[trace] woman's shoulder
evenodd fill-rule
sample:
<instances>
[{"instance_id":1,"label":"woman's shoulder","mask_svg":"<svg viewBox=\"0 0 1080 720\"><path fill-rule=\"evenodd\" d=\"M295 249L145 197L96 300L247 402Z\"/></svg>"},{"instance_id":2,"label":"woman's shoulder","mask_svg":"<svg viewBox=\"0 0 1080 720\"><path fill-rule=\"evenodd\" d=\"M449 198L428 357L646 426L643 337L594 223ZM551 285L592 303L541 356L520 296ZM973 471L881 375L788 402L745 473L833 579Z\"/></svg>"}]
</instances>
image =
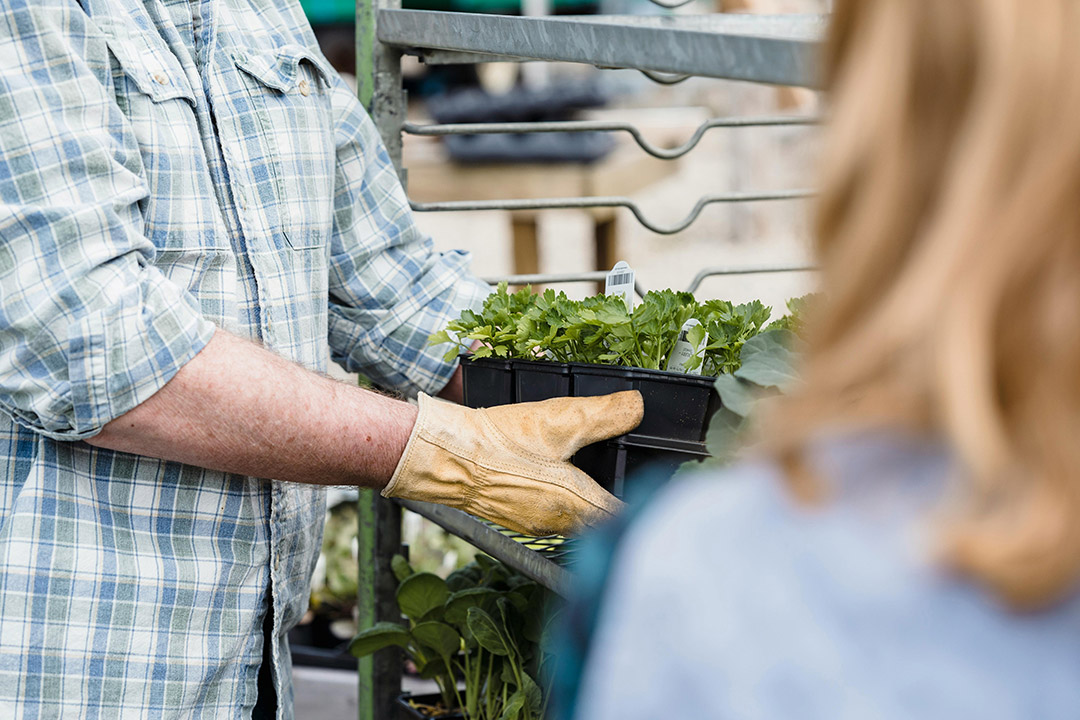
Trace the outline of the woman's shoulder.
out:
<instances>
[{"instance_id":1,"label":"woman's shoulder","mask_svg":"<svg viewBox=\"0 0 1080 720\"><path fill-rule=\"evenodd\" d=\"M620 553L639 567L652 562L670 566L670 557L694 557L706 567L729 572L752 572L767 561L774 575L784 569L795 571L811 566L844 568L851 575L880 566L883 556L893 559L892 569L929 573L927 580L936 574L929 561L930 516L946 488L950 473L948 456L938 447L887 436L867 436L823 443L810 454L808 465L822 484L824 500L813 504L802 503L792 494L778 465L766 458L725 469L699 472L673 482L659 494L627 533ZM881 579L870 575L864 577L872 587L880 587ZM801 573L791 581L811 579Z\"/></svg>"},{"instance_id":2,"label":"woman's shoulder","mask_svg":"<svg viewBox=\"0 0 1080 720\"><path fill-rule=\"evenodd\" d=\"M948 456L938 447L893 437L874 436L831 442L815 450L814 465L829 483L830 499L818 506L801 506L787 490L776 464L761 461L672 483L629 530L616 554L587 671L592 678L599 663L613 672L639 675L624 686L642 688L628 717L660 717L673 707L714 717L718 708L747 717L971 717L1031 717L1034 702L1050 716L1080 702L1077 684L1056 682L1080 671L1080 652L1070 634L1080 618L1076 602L1035 618L1010 615L979 589L945 573L934 560L933 514L951 474ZM582 701L594 704L604 693L588 682Z\"/></svg>"}]
</instances>

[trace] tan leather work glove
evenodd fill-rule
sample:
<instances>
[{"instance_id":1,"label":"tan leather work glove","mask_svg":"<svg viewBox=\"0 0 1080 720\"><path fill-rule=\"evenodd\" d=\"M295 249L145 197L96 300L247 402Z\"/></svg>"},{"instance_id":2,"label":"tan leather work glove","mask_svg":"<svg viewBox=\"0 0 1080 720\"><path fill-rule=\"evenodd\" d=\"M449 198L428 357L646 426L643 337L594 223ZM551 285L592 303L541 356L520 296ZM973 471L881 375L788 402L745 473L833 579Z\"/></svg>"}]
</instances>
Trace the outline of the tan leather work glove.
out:
<instances>
[{"instance_id":1,"label":"tan leather work glove","mask_svg":"<svg viewBox=\"0 0 1080 720\"><path fill-rule=\"evenodd\" d=\"M483 517L512 530L530 535L571 534L602 521L622 508L622 503L568 461L572 454L585 445L629 432L640 423L643 411L642 397L636 390L598 397L562 398L474 410L420 394L419 414L405 451L383 495L443 504Z\"/></svg>"}]
</instances>

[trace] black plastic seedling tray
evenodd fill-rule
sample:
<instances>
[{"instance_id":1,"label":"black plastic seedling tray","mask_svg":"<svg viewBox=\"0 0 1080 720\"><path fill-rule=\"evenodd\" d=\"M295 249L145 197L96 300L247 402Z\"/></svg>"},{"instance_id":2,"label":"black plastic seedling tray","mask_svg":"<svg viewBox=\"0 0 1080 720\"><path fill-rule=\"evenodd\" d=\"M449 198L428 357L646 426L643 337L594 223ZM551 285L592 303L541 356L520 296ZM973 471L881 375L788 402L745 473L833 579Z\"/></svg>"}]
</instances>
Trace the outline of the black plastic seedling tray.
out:
<instances>
[{"instance_id":1,"label":"black plastic seedling tray","mask_svg":"<svg viewBox=\"0 0 1080 720\"><path fill-rule=\"evenodd\" d=\"M709 420L720 407L720 399L714 388L714 378L651 370L598 365L486 358L471 360L463 358L464 400L469 407L485 407L571 396L581 397L602 395L625 390L639 390L642 394L645 409L642 422L633 433L584 447L571 460L604 487L618 496L624 495L626 479L645 467L673 472L685 461L701 459L708 456L704 443Z\"/></svg>"},{"instance_id":2,"label":"black plastic seedling tray","mask_svg":"<svg viewBox=\"0 0 1080 720\"><path fill-rule=\"evenodd\" d=\"M641 392L644 404L644 415L641 425L634 431L635 435L666 440L703 443L710 419L720 406L720 398L714 389L714 378L663 371L595 365L573 364L573 395L578 397L602 395L625 390L637 390Z\"/></svg>"},{"instance_id":3,"label":"black plastic seedling tray","mask_svg":"<svg viewBox=\"0 0 1080 720\"><path fill-rule=\"evenodd\" d=\"M578 452L573 459L574 464L593 478L597 483L618 497L626 495L627 482L647 469L656 474L672 475L684 462L704 459L709 456L703 445L696 443L682 443L630 435L587 446Z\"/></svg>"},{"instance_id":4,"label":"black plastic seedling tray","mask_svg":"<svg viewBox=\"0 0 1080 720\"><path fill-rule=\"evenodd\" d=\"M475 360L469 360L462 356L461 365L463 369L463 401L466 406L474 408L491 407L515 402L513 368L510 360L491 358L483 358Z\"/></svg>"},{"instance_id":5,"label":"black plastic seedling tray","mask_svg":"<svg viewBox=\"0 0 1080 720\"><path fill-rule=\"evenodd\" d=\"M511 361L514 374L514 402L530 402L571 396L571 384L572 370L570 364L522 360Z\"/></svg>"}]
</instances>

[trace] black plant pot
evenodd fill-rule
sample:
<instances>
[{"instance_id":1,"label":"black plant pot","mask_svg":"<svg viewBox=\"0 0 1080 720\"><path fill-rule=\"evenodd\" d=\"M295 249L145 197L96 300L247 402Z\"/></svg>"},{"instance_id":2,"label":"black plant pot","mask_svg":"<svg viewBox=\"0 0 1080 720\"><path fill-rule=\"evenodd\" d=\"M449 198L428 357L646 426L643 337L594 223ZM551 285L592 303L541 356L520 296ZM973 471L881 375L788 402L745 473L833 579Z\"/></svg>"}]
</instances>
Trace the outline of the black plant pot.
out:
<instances>
[{"instance_id":1,"label":"black plant pot","mask_svg":"<svg viewBox=\"0 0 1080 720\"><path fill-rule=\"evenodd\" d=\"M513 360L512 364L514 375L515 402L530 402L562 397L572 396L571 384L572 370L569 364L524 360Z\"/></svg>"},{"instance_id":2,"label":"black plant pot","mask_svg":"<svg viewBox=\"0 0 1080 720\"><path fill-rule=\"evenodd\" d=\"M474 408L491 407L515 402L513 366L509 360L493 358L484 358L472 360L463 355L461 363L463 371L463 399L466 406Z\"/></svg>"},{"instance_id":3,"label":"black plant pot","mask_svg":"<svg viewBox=\"0 0 1080 720\"><path fill-rule=\"evenodd\" d=\"M294 666L301 666L353 670L357 668L357 660L348 650L350 639L337 637L330 629L331 619L317 614L310 622L296 626L287 634Z\"/></svg>"},{"instance_id":4,"label":"black plant pot","mask_svg":"<svg viewBox=\"0 0 1080 720\"><path fill-rule=\"evenodd\" d=\"M399 696L396 701L398 712L396 716L402 720L463 720L464 716L460 711L453 711L441 714L426 714L418 708L413 706L410 701L429 707L439 707L441 702L441 695L437 693L424 695L414 695L406 693Z\"/></svg>"},{"instance_id":5,"label":"black plant pot","mask_svg":"<svg viewBox=\"0 0 1080 720\"><path fill-rule=\"evenodd\" d=\"M573 394L578 397L602 395L625 390L637 390L641 392L644 404L644 419L632 435L673 441L704 443L708 422L720 406L720 399L714 388L715 378L663 371L582 364L573 364Z\"/></svg>"},{"instance_id":6,"label":"black plant pot","mask_svg":"<svg viewBox=\"0 0 1080 720\"><path fill-rule=\"evenodd\" d=\"M630 434L585 447L574 456L572 462L617 496L624 496L626 479L645 467L671 474L685 461L702 459L708 456L704 443L709 420L720 407L720 399L714 388L714 378L653 370L575 363L568 364L484 358L462 362L466 406L483 407L568 396L585 397L635 389L643 393L644 415L641 425Z\"/></svg>"}]
</instances>

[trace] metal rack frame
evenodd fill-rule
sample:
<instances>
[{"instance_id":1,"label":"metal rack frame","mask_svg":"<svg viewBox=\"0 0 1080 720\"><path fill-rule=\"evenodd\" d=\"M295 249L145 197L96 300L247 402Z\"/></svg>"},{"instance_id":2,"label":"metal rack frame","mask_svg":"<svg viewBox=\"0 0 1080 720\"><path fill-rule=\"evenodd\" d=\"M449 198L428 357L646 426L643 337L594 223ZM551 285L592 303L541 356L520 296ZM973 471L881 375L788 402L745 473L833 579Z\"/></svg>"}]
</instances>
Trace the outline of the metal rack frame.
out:
<instances>
[{"instance_id":1,"label":"metal rack frame","mask_svg":"<svg viewBox=\"0 0 1080 720\"><path fill-rule=\"evenodd\" d=\"M781 85L815 87L817 75L817 48L826 22L822 16L689 15L645 16L525 17L401 10L399 0L356 0L357 93L374 120L404 184L408 170L402 166L402 134L436 136L491 133L597 131L630 133L643 151L662 159L676 159L691 151L707 131L724 128L796 125L816 122L809 117L758 117L714 119L702 124L682 147L663 149L648 143L634 125L618 122L496 123L421 125L407 122L400 61L404 54L416 55L428 65L537 60L583 63L599 67L636 69L658 83L675 84L692 75ZM359 618L362 626L396 618L395 583L388 560L401 548L400 524L402 507L417 512L557 592L566 593L570 577L558 560L565 555L561 540L517 538L460 511L424 503L386 501L370 490L360 496L360 577ZM623 197L517 199L410 204L418 212L474 210L530 210L554 208L625 207L647 228L663 235L683 231L709 204L776 201L807 197L804 188L778 191L713 194L700 198L684 220L667 226L651 222L631 199ZM360 720L393 717L393 702L400 689L401 655L387 649L360 661ZM687 289L694 291L707 276L813 271L809 265L788 264L775 266L717 267L702 270ZM513 283L552 283L602 279L604 272L500 277ZM678 7L689 0L652 0L665 8Z\"/></svg>"}]
</instances>

